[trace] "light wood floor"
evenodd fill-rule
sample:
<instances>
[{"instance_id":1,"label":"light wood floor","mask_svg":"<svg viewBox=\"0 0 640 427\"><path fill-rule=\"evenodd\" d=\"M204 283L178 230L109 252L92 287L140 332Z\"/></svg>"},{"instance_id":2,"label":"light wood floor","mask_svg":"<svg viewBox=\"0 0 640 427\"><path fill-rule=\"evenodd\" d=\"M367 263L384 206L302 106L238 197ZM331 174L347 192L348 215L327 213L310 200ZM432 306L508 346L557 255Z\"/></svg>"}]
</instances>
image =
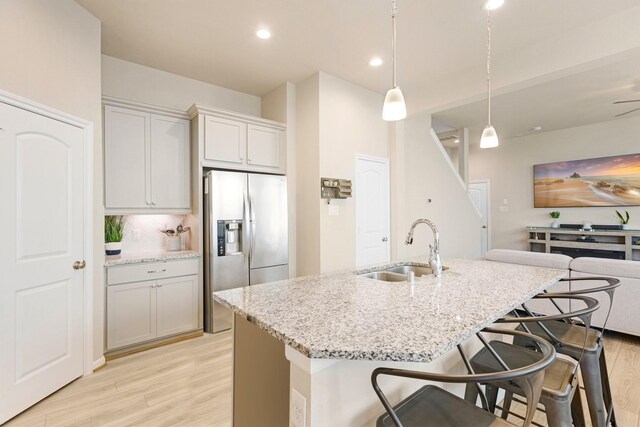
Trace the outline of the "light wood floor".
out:
<instances>
[{"instance_id":1,"label":"light wood floor","mask_svg":"<svg viewBox=\"0 0 640 427\"><path fill-rule=\"evenodd\" d=\"M214 335L206 334L200 337L154 349L110 361L107 366L90 376L75 381L10 421L6 426L155 426L230 426L231 408L232 336L229 331Z\"/></svg>"},{"instance_id":2,"label":"light wood floor","mask_svg":"<svg viewBox=\"0 0 640 427\"><path fill-rule=\"evenodd\" d=\"M7 427L24 426L172 426L177 425L226 427L230 425L231 399L231 332L209 335L151 350L111 361L107 367L86 378L82 378L62 389L7 423ZM640 338L611 333L607 333L605 341L609 369L619 425L623 427L640 427ZM538 412L536 420L544 425L544 414Z\"/></svg>"}]
</instances>

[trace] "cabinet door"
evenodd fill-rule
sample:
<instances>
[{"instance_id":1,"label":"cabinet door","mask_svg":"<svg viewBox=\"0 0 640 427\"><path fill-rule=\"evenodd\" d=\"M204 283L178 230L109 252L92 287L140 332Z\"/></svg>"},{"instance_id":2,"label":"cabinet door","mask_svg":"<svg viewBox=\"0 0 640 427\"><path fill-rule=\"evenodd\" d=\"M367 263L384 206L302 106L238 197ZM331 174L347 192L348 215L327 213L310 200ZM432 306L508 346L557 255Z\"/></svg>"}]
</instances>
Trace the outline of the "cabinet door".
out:
<instances>
[{"instance_id":1,"label":"cabinet door","mask_svg":"<svg viewBox=\"0 0 640 427\"><path fill-rule=\"evenodd\" d=\"M157 336L161 337L191 330L198 329L198 275L192 275L178 278L159 280L156 290L157 294Z\"/></svg>"},{"instance_id":2,"label":"cabinet door","mask_svg":"<svg viewBox=\"0 0 640 427\"><path fill-rule=\"evenodd\" d=\"M107 209L139 208L149 207L151 203L150 196L149 156L150 144L150 114L133 110L109 106L104 106L104 145L105 189L105 205Z\"/></svg>"},{"instance_id":3,"label":"cabinet door","mask_svg":"<svg viewBox=\"0 0 640 427\"><path fill-rule=\"evenodd\" d=\"M248 148L247 161L249 165L280 169L283 165L281 149L281 132L276 129L254 125L249 125L248 130Z\"/></svg>"},{"instance_id":4,"label":"cabinet door","mask_svg":"<svg viewBox=\"0 0 640 427\"><path fill-rule=\"evenodd\" d=\"M156 280L120 285L107 286L107 349L109 350L154 339L156 338Z\"/></svg>"},{"instance_id":5,"label":"cabinet door","mask_svg":"<svg viewBox=\"0 0 640 427\"><path fill-rule=\"evenodd\" d=\"M153 209L190 209L190 169L189 120L168 117L152 114L151 119L150 169L151 173L151 201Z\"/></svg>"},{"instance_id":6,"label":"cabinet door","mask_svg":"<svg viewBox=\"0 0 640 427\"><path fill-rule=\"evenodd\" d=\"M246 124L236 121L207 116L205 117L205 159L231 164L240 165L245 164L246 152Z\"/></svg>"}]
</instances>

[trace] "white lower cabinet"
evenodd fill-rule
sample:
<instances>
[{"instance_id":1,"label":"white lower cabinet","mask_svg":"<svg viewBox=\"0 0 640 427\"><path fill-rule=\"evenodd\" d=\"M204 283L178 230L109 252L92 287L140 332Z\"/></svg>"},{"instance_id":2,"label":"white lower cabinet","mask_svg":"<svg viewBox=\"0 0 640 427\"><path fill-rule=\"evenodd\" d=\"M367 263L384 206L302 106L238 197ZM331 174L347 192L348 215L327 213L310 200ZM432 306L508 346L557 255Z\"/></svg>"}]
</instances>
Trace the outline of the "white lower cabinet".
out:
<instances>
[{"instance_id":1,"label":"white lower cabinet","mask_svg":"<svg viewBox=\"0 0 640 427\"><path fill-rule=\"evenodd\" d=\"M192 330L198 328L198 276L187 276L177 278L162 280L158 280L156 289L157 335L158 338Z\"/></svg>"},{"instance_id":2,"label":"white lower cabinet","mask_svg":"<svg viewBox=\"0 0 640 427\"><path fill-rule=\"evenodd\" d=\"M190 331L196 331L199 327L200 288L197 259L170 262L137 264L112 267L107 268L106 334L107 338L107 351L110 351ZM140 280L143 273L148 277L153 280ZM172 273L183 275L166 277Z\"/></svg>"},{"instance_id":3,"label":"white lower cabinet","mask_svg":"<svg viewBox=\"0 0 640 427\"><path fill-rule=\"evenodd\" d=\"M107 349L113 349L157 338L156 281L145 281L127 284L110 286L107 289Z\"/></svg>"}]
</instances>

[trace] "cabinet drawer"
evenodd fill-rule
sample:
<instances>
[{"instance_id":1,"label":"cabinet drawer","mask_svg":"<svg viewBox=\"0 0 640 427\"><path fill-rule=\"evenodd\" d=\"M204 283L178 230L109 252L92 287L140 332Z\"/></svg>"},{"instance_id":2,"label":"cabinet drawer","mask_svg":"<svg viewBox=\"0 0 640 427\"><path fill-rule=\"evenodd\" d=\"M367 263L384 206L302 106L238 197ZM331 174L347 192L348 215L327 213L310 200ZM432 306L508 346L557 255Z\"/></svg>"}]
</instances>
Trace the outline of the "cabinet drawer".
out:
<instances>
[{"instance_id":1,"label":"cabinet drawer","mask_svg":"<svg viewBox=\"0 0 640 427\"><path fill-rule=\"evenodd\" d=\"M111 285L141 281L198 274L199 258L195 258L184 260L172 260L157 262L112 266L107 268L107 285Z\"/></svg>"}]
</instances>

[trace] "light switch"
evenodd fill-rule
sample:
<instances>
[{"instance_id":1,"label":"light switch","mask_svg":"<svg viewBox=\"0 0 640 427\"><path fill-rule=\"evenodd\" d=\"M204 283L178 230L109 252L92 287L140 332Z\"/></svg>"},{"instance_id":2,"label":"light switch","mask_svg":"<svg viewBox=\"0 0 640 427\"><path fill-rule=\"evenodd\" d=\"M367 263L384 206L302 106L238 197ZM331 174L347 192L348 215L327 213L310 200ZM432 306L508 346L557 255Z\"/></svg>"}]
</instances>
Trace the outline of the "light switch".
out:
<instances>
[{"instance_id":1,"label":"light switch","mask_svg":"<svg viewBox=\"0 0 640 427\"><path fill-rule=\"evenodd\" d=\"M331 216L339 216L339 206L335 205L329 205L328 210L328 215Z\"/></svg>"}]
</instances>

